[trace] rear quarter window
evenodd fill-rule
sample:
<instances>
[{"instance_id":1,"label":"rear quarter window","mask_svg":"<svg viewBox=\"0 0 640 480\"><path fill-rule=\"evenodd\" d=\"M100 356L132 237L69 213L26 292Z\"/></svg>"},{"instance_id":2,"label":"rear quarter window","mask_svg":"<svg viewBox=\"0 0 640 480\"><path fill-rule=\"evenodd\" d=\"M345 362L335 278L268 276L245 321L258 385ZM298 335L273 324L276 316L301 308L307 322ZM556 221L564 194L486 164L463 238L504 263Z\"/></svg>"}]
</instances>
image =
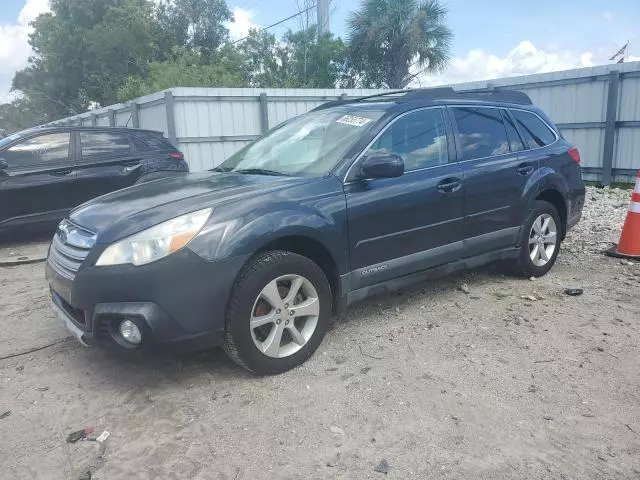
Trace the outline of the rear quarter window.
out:
<instances>
[{"instance_id":1,"label":"rear quarter window","mask_svg":"<svg viewBox=\"0 0 640 480\"><path fill-rule=\"evenodd\" d=\"M529 149L538 148L551 144L556 141L556 135L538 116L530 112L519 110L511 110L519 129L523 136L525 144Z\"/></svg>"}]
</instances>

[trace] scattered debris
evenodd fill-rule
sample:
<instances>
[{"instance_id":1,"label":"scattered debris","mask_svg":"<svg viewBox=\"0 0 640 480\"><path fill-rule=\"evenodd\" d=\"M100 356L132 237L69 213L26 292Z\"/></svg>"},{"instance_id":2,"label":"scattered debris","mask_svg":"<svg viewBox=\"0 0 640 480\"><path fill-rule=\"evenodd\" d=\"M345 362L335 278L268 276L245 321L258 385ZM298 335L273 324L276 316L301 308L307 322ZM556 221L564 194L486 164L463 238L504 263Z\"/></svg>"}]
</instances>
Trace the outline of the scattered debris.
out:
<instances>
[{"instance_id":1,"label":"scattered debris","mask_svg":"<svg viewBox=\"0 0 640 480\"><path fill-rule=\"evenodd\" d=\"M345 434L344 430L339 427L335 426L330 426L330 431L335 434L339 435L343 435Z\"/></svg>"},{"instance_id":2,"label":"scattered debris","mask_svg":"<svg viewBox=\"0 0 640 480\"><path fill-rule=\"evenodd\" d=\"M506 298L510 296L510 293L503 291L497 291L493 293L498 299L502 299Z\"/></svg>"},{"instance_id":3,"label":"scattered debris","mask_svg":"<svg viewBox=\"0 0 640 480\"><path fill-rule=\"evenodd\" d=\"M375 467L374 466L374 471L381 473L386 474L389 472L389 465L386 459L382 459L379 464Z\"/></svg>"},{"instance_id":4,"label":"scattered debris","mask_svg":"<svg viewBox=\"0 0 640 480\"><path fill-rule=\"evenodd\" d=\"M344 373L346 374L342 374L340 377L341 380L346 380L354 376L354 374L352 373Z\"/></svg>"},{"instance_id":5,"label":"scattered debris","mask_svg":"<svg viewBox=\"0 0 640 480\"><path fill-rule=\"evenodd\" d=\"M359 347L360 351L363 356L367 356L367 357L379 360L383 360L383 357L378 357L364 352L361 345L359 345Z\"/></svg>"},{"instance_id":6,"label":"scattered debris","mask_svg":"<svg viewBox=\"0 0 640 480\"><path fill-rule=\"evenodd\" d=\"M604 348L600 346L598 346L597 349L599 352L604 352Z\"/></svg>"},{"instance_id":7,"label":"scattered debris","mask_svg":"<svg viewBox=\"0 0 640 480\"><path fill-rule=\"evenodd\" d=\"M537 360L532 363L549 363L557 361L559 359L547 359L545 360Z\"/></svg>"},{"instance_id":8,"label":"scattered debris","mask_svg":"<svg viewBox=\"0 0 640 480\"><path fill-rule=\"evenodd\" d=\"M543 419L548 421L552 421L554 418L551 416L543 416Z\"/></svg>"},{"instance_id":9,"label":"scattered debris","mask_svg":"<svg viewBox=\"0 0 640 480\"><path fill-rule=\"evenodd\" d=\"M528 279L531 281L535 281L536 279L537 278L532 276Z\"/></svg>"},{"instance_id":10,"label":"scattered debris","mask_svg":"<svg viewBox=\"0 0 640 480\"><path fill-rule=\"evenodd\" d=\"M347 361L347 357L343 356L338 356L334 357L335 364L342 364L346 362Z\"/></svg>"},{"instance_id":11,"label":"scattered debris","mask_svg":"<svg viewBox=\"0 0 640 480\"><path fill-rule=\"evenodd\" d=\"M594 414L588 413L583 413L582 416L588 418L594 418L595 416Z\"/></svg>"},{"instance_id":12,"label":"scattered debris","mask_svg":"<svg viewBox=\"0 0 640 480\"><path fill-rule=\"evenodd\" d=\"M532 385L529 386L528 391L530 393L535 393L539 390L537 386L532 384Z\"/></svg>"},{"instance_id":13,"label":"scattered debris","mask_svg":"<svg viewBox=\"0 0 640 480\"><path fill-rule=\"evenodd\" d=\"M41 392L44 392L49 390L49 386L37 386L36 389L37 390Z\"/></svg>"},{"instance_id":14,"label":"scattered debris","mask_svg":"<svg viewBox=\"0 0 640 480\"><path fill-rule=\"evenodd\" d=\"M638 435L638 432L635 431L630 425L631 424L625 424L625 427L632 432L637 435Z\"/></svg>"},{"instance_id":15,"label":"scattered debris","mask_svg":"<svg viewBox=\"0 0 640 480\"><path fill-rule=\"evenodd\" d=\"M523 318L521 317L516 317L513 321L514 324L518 326L522 324L521 323L523 320Z\"/></svg>"},{"instance_id":16,"label":"scattered debris","mask_svg":"<svg viewBox=\"0 0 640 480\"><path fill-rule=\"evenodd\" d=\"M15 367L16 371L23 371L24 369L24 365L19 365Z\"/></svg>"},{"instance_id":17,"label":"scattered debris","mask_svg":"<svg viewBox=\"0 0 640 480\"><path fill-rule=\"evenodd\" d=\"M366 366L368 367L363 367L360 371L360 373L365 374L367 374L371 369L371 367Z\"/></svg>"},{"instance_id":18,"label":"scattered debris","mask_svg":"<svg viewBox=\"0 0 640 480\"><path fill-rule=\"evenodd\" d=\"M521 295L520 298L526 300L533 302L537 301L538 299L536 296L532 295Z\"/></svg>"},{"instance_id":19,"label":"scattered debris","mask_svg":"<svg viewBox=\"0 0 640 480\"><path fill-rule=\"evenodd\" d=\"M458 288L460 291L466 294L470 294L471 292L469 287L467 283L462 283Z\"/></svg>"},{"instance_id":20,"label":"scattered debris","mask_svg":"<svg viewBox=\"0 0 640 480\"><path fill-rule=\"evenodd\" d=\"M634 262L626 260L622 260L619 262L623 265L629 266L633 266L634 264Z\"/></svg>"},{"instance_id":21,"label":"scattered debris","mask_svg":"<svg viewBox=\"0 0 640 480\"><path fill-rule=\"evenodd\" d=\"M564 291L566 295L573 296L579 296L583 294L583 289L577 288L568 288Z\"/></svg>"},{"instance_id":22,"label":"scattered debris","mask_svg":"<svg viewBox=\"0 0 640 480\"><path fill-rule=\"evenodd\" d=\"M7 410L1 413L0 414L0 419L2 419L6 418L10 416L12 412L12 410Z\"/></svg>"},{"instance_id":23,"label":"scattered debris","mask_svg":"<svg viewBox=\"0 0 640 480\"><path fill-rule=\"evenodd\" d=\"M85 471L81 472L78 478L78 480L91 480L92 476L91 470L88 467Z\"/></svg>"},{"instance_id":24,"label":"scattered debris","mask_svg":"<svg viewBox=\"0 0 640 480\"><path fill-rule=\"evenodd\" d=\"M72 432L67 436L66 441L68 443L74 443L82 439L84 439L90 434L94 432L94 427L86 427L84 429Z\"/></svg>"},{"instance_id":25,"label":"scattered debris","mask_svg":"<svg viewBox=\"0 0 640 480\"><path fill-rule=\"evenodd\" d=\"M331 467L336 467L340 459L340 453L336 453L333 457L326 462L326 466Z\"/></svg>"}]
</instances>

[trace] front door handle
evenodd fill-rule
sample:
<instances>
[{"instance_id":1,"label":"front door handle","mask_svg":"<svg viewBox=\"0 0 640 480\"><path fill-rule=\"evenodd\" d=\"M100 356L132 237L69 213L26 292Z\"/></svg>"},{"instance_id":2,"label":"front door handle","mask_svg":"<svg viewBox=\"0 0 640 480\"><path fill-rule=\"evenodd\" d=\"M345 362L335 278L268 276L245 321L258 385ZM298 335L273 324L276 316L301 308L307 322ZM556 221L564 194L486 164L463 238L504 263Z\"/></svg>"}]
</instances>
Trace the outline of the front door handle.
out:
<instances>
[{"instance_id":1,"label":"front door handle","mask_svg":"<svg viewBox=\"0 0 640 480\"><path fill-rule=\"evenodd\" d=\"M452 193L457 191L461 188L462 184L461 180L458 178L447 178L438 183L437 186L438 191L442 193Z\"/></svg>"},{"instance_id":2,"label":"front door handle","mask_svg":"<svg viewBox=\"0 0 640 480\"><path fill-rule=\"evenodd\" d=\"M530 175L534 170L533 166L529 164L522 164L516 170L519 175L526 176Z\"/></svg>"},{"instance_id":3,"label":"front door handle","mask_svg":"<svg viewBox=\"0 0 640 480\"><path fill-rule=\"evenodd\" d=\"M124 171L125 173L129 173L141 167L141 164L136 164L138 165L126 166L124 167Z\"/></svg>"},{"instance_id":4,"label":"front door handle","mask_svg":"<svg viewBox=\"0 0 640 480\"><path fill-rule=\"evenodd\" d=\"M62 169L64 170L59 170L51 172L50 171L51 175L58 176L66 176L72 173L73 169Z\"/></svg>"}]
</instances>

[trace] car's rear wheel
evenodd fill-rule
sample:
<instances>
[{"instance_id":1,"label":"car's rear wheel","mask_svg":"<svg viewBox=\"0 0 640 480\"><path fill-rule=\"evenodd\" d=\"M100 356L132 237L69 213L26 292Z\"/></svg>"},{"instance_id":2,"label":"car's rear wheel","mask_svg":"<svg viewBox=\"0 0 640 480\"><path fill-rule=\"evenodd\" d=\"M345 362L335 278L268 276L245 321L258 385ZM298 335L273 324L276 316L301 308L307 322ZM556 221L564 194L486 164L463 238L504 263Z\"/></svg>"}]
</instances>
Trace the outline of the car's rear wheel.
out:
<instances>
[{"instance_id":1,"label":"car's rear wheel","mask_svg":"<svg viewBox=\"0 0 640 480\"><path fill-rule=\"evenodd\" d=\"M528 277L538 277L547 273L555 263L560 248L563 225L556 209L552 204L544 201L536 201L532 210L523 225L520 241L520 253L514 264L515 273Z\"/></svg>"},{"instance_id":2,"label":"car's rear wheel","mask_svg":"<svg viewBox=\"0 0 640 480\"><path fill-rule=\"evenodd\" d=\"M270 251L257 256L243 269L233 288L227 310L224 350L237 364L255 373L264 374L280 373L299 365L311 356L323 339L331 314L331 290L324 272L311 260L303 256L284 251Z\"/></svg>"}]
</instances>

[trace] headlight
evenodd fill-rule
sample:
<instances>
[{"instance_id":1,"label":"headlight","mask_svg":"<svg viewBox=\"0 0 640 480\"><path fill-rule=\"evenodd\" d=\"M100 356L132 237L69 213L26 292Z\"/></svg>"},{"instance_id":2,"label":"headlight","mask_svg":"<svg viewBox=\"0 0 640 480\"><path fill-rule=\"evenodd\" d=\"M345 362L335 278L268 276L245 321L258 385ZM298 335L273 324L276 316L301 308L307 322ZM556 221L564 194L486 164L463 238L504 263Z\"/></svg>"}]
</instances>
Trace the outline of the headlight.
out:
<instances>
[{"instance_id":1,"label":"headlight","mask_svg":"<svg viewBox=\"0 0 640 480\"><path fill-rule=\"evenodd\" d=\"M188 244L200 231L205 224L213 209L207 208L169 220L126 238L109 246L101 255L96 263L96 266L103 266L124 264L143 265L163 258L179 250Z\"/></svg>"}]
</instances>

